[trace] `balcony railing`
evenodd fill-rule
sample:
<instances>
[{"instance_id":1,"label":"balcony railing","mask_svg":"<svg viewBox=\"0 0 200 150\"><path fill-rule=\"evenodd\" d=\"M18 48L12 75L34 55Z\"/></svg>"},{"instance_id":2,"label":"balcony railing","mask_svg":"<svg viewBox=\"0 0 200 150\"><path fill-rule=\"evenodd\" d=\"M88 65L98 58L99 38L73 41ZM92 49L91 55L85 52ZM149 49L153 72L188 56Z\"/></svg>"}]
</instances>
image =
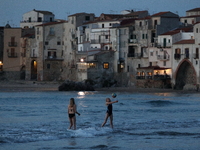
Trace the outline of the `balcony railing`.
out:
<instances>
[{"instance_id":1,"label":"balcony railing","mask_svg":"<svg viewBox=\"0 0 200 150\"><path fill-rule=\"evenodd\" d=\"M159 48L169 48L173 45L170 43L158 43L157 46Z\"/></svg>"},{"instance_id":2,"label":"balcony railing","mask_svg":"<svg viewBox=\"0 0 200 150\"><path fill-rule=\"evenodd\" d=\"M8 45L10 47L16 47L17 46L17 42L9 42Z\"/></svg>"},{"instance_id":3,"label":"balcony railing","mask_svg":"<svg viewBox=\"0 0 200 150\"><path fill-rule=\"evenodd\" d=\"M193 58L195 59L199 59L199 54L197 53L195 54L193 54Z\"/></svg>"},{"instance_id":4,"label":"balcony railing","mask_svg":"<svg viewBox=\"0 0 200 150\"><path fill-rule=\"evenodd\" d=\"M128 53L128 57L141 58L142 56L142 54L140 53Z\"/></svg>"},{"instance_id":5,"label":"balcony railing","mask_svg":"<svg viewBox=\"0 0 200 150\"><path fill-rule=\"evenodd\" d=\"M8 57L12 58L16 58L17 57L17 53L8 53Z\"/></svg>"},{"instance_id":6,"label":"balcony railing","mask_svg":"<svg viewBox=\"0 0 200 150\"><path fill-rule=\"evenodd\" d=\"M174 54L174 59L178 60L179 59L181 58L181 54Z\"/></svg>"},{"instance_id":7,"label":"balcony railing","mask_svg":"<svg viewBox=\"0 0 200 150\"><path fill-rule=\"evenodd\" d=\"M189 59L189 52L188 54L184 54L184 58L187 59Z\"/></svg>"},{"instance_id":8,"label":"balcony railing","mask_svg":"<svg viewBox=\"0 0 200 150\"><path fill-rule=\"evenodd\" d=\"M33 58L37 58L38 57L37 54L31 54L31 56L29 57Z\"/></svg>"},{"instance_id":9,"label":"balcony railing","mask_svg":"<svg viewBox=\"0 0 200 150\"><path fill-rule=\"evenodd\" d=\"M170 56L168 55L157 55L157 59L160 60L169 60L170 58Z\"/></svg>"},{"instance_id":10,"label":"balcony railing","mask_svg":"<svg viewBox=\"0 0 200 150\"><path fill-rule=\"evenodd\" d=\"M49 60L63 60L63 58L55 56L46 56L46 59Z\"/></svg>"},{"instance_id":11,"label":"balcony railing","mask_svg":"<svg viewBox=\"0 0 200 150\"><path fill-rule=\"evenodd\" d=\"M138 42L138 40L136 39L129 39L129 43L132 44L130 43L137 44Z\"/></svg>"},{"instance_id":12,"label":"balcony railing","mask_svg":"<svg viewBox=\"0 0 200 150\"><path fill-rule=\"evenodd\" d=\"M151 76L136 76L136 79L147 79L158 80L168 79L172 78L168 75L155 75Z\"/></svg>"}]
</instances>

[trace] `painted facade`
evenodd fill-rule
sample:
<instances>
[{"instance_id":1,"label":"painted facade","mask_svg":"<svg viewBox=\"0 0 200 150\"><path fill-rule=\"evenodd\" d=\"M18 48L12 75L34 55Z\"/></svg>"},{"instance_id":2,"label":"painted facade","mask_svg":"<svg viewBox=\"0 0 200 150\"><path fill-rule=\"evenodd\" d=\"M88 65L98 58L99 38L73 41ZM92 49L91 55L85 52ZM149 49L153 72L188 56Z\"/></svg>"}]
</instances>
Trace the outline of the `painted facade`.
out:
<instances>
[{"instance_id":1,"label":"painted facade","mask_svg":"<svg viewBox=\"0 0 200 150\"><path fill-rule=\"evenodd\" d=\"M20 27L23 28L33 28L35 26L43 23L54 22L54 18L55 16L52 12L46 11L44 11L36 10L35 9L31 11L24 14L23 13L22 21L20 23Z\"/></svg>"}]
</instances>

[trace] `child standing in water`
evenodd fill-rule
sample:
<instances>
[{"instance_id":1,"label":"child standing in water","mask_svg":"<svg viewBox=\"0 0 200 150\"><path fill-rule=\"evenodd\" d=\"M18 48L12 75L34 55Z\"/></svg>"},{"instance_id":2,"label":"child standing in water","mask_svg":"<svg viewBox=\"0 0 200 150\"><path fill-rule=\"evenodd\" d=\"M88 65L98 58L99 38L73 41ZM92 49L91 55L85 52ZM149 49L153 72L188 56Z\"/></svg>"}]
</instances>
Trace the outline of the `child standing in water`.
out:
<instances>
[{"instance_id":1,"label":"child standing in water","mask_svg":"<svg viewBox=\"0 0 200 150\"><path fill-rule=\"evenodd\" d=\"M113 118L112 109L112 105L113 103L117 103L119 101L117 100L112 102L110 99L111 98L106 98L107 112L106 111L105 121L103 122L102 127L106 124L108 117L110 117L110 125L112 129L113 127ZM114 98L117 96L114 92L112 95L113 99Z\"/></svg>"},{"instance_id":2,"label":"child standing in water","mask_svg":"<svg viewBox=\"0 0 200 150\"><path fill-rule=\"evenodd\" d=\"M70 124L69 130L70 129L71 129L73 125L74 127L74 131L76 128L76 118L75 114L76 112L79 116L81 114L77 112L76 107L75 101L74 98L71 98L70 100L70 104L68 106L68 113Z\"/></svg>"}]
</instances>

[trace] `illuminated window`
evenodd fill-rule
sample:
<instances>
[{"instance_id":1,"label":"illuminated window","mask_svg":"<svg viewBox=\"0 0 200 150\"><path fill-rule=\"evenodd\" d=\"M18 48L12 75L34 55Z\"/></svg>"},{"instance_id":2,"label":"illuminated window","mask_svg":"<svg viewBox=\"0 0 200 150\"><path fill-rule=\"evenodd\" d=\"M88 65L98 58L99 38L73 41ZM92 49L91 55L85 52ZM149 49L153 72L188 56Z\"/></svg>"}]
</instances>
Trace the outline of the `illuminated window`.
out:
<instances>
[{"instance_id":1,"label":"illuminated window","mask_svg":"<svg viewBox=\"0 0 200 150\"><path fill-rule=\"evenodd\" d=\"M96 63L89 63L88 66L88 68L96 68Z\"/></svg>"},{"instance_id":2,"label":"illuminated window","mask_svg":"<svg viewBox=\"0 0 200 150\"><path fill-rule=\"evenodd\" d=\"M109 67L109 63L104 63L103 66L104 69L108 69Z\"/></svg>"}]
</instances>

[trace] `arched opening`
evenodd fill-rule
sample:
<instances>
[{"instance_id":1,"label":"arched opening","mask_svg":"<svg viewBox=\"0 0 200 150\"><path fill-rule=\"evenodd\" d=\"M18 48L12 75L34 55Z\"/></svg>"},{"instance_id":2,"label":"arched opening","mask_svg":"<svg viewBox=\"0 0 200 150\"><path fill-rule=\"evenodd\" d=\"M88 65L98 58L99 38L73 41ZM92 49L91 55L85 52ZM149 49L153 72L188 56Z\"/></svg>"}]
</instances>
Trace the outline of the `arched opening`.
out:
<instances>
[{"instance_id":1,"label":"arched opening","mask_svg":"<svg viewBox=\"0 0 200 150\"><path fill-rule=\"evenodd\" d=\"M32 60L31 63L31 80L36 80L37 78L37 62L34 60Z\"/></svg>"},{"instance_id":2,"label":"arched opening","mask_svg":"<svg viewBox=\"0 0 200 150\"><path fill-rule=\"evenodd\" d=\"M196 84L196 73L193 67L188 61L184 61L179 67L177 71L176 78L175 89L181 89L179 90L183 89L183 87L187 84L194 84L192 85Z\"/></svg>"}]
</instances>

